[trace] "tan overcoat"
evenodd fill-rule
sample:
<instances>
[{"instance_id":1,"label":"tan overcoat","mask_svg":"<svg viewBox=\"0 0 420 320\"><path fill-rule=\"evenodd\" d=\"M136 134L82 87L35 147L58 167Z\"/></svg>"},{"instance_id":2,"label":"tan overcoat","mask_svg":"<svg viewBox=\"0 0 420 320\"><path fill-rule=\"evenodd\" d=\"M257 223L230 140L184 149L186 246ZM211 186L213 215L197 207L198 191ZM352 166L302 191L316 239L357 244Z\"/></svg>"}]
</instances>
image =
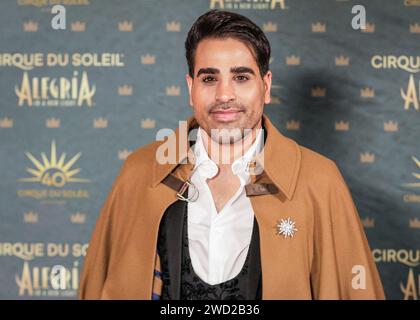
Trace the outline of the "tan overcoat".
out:
<instances>
[{"instance_id":1,"label":"tan overcoat","mask_svg":"<svg viewBox=\"0 0 420 320\"><path fill-rule=\"evenodd\" d=\"M264 147L264 173L253 177L252 183L261 185L272 184L279 190L275 193L268 192L258 195L249 195L259 225L263 299L384 299L382 285L356 208L348 188L336 164L324 156L298 144L278 131L267 116L263 114L263 124L266 131L266 139ZM84 262L79 293L79 299L151 299L153 293L159 294L163 283L155 274L155 270L160 270L160 264L156 249L160 220L167 207L177 200L176 192L161 181L170 174L183 180L189 179L193 166L192 162L160 165L156 160L156 151L164 141L157 141L136 150L126 160L102 208L94 230ZM286 238L277 232L277 223L288 218L295 223L296 232L293 237ZM185 140L181 145L188 146L179 150L179 159L185 159L189 146ZM196 119L189 117L187 125L189 129L197 127ZM184 139L177 128L173 136L177 141Z\"/></svg>"}]
</instances>

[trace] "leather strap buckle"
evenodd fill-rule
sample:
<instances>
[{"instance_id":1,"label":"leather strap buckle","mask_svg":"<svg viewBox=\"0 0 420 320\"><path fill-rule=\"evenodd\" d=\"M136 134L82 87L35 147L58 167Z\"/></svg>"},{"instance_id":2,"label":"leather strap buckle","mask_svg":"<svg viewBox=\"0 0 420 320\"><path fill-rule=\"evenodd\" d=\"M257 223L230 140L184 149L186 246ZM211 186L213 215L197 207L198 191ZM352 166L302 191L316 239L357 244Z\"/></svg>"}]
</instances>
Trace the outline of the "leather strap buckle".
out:
<instances>
[{"instance_id":1,"label":"leather strap buckle","mask_svg":"<svg viewBox=\"0 0 420 320\"><path fill-rule=\"evenodd\" d=\"M178 199L188 202L193 202L197 200L199 195L198 189L196 188L194 184L193 184L188 180L184 181L184 182L179 190L176 195ZM184 192L190 187L192 188L192 192L191 196L187 197L185 197L183 196Z\"/></svg>"}]
</instances>

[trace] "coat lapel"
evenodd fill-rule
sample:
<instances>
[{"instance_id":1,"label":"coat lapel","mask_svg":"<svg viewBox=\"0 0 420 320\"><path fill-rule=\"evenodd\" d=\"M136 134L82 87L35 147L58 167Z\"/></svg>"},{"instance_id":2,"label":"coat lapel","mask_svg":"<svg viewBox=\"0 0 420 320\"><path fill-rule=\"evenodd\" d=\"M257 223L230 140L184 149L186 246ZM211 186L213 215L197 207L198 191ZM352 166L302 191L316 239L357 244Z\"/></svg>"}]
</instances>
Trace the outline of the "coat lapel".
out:
<instances>
[{"instance_id":1,"label":"coat lapel","mask_svg":"<svg viewBox=\"0 0 420 320\"><path fill-rule=\"evenodd\" d=\"M169 291L168 295L171 300L179 300L180 298L181 269L182 263L182 241L183 243L182 235L183 223L185 215L185 210L187 210L187 202L183 201L176 201L166 211L161 228L160 233L165 234L165 257L161 257L161 259L166 258L167 270L170 281Z\"/></svg>"},{"instance_id":2,"label":"coat lapel","mask_svg":"<svg viewBox=\"0 0 420 320\"><path fill-rule=\"evenodd\" d=\"M254 224L252 234L252 241L249 249L250 251L249 267L247 276L246 299L251 300L255 300L257 291L258 290L257 301L262 297L259 297L261 290L260 286L262 285L261 281L261 265L260 248L259 229L257 220L254 217Z\"/></svg>"}]
</instances>

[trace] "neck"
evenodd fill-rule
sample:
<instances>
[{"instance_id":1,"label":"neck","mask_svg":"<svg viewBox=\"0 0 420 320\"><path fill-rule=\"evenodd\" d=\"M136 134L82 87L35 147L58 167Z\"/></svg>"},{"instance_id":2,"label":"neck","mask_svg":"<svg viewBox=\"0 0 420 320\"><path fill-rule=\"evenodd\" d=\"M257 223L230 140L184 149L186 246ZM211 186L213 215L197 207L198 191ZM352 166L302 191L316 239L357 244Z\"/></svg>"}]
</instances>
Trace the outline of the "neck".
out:
<instances>
[{"instance_id":1,"label":"neck","mask_svg":"<svg viewBox=\"0 0 420 320\"><path fill-rule=\"evenodd\" d=\"M262 124L261 119L252 129L249 133L249 130L246 135L241 139L234 143L228 144L223 144L216 142L202 129L202 138L203 144L209 156L214 162L220 166L226 165L230 165L237 159L243 156L249 149L255 141L259 131L257 130L262 128Z\"/></svg>"}]
</instances>

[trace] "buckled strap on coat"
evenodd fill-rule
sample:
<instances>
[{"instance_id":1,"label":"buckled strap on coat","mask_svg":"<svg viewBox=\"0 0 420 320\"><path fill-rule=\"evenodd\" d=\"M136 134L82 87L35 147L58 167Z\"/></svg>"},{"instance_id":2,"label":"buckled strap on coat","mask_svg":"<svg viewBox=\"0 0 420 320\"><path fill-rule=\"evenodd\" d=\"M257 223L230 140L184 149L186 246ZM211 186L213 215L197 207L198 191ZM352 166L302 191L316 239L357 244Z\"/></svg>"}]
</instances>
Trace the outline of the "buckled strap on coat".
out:
<instances>
[{"instance_id":1,"label":"buckled strap on coat","mask_svg":"<svg viewBox=\"0 0 420 320\"><path fill-rule=\"evenodd\" d=\"M245 186L246 194L248 196L255 196L260 195L273 194L278 193L278 188L272 183L250 183ZM191 184L188 180L184 181L170 174L161 182L177 192L177 196L182 200L188 201L183 194L187 188Z\"/></svg>"}]
</instances>

